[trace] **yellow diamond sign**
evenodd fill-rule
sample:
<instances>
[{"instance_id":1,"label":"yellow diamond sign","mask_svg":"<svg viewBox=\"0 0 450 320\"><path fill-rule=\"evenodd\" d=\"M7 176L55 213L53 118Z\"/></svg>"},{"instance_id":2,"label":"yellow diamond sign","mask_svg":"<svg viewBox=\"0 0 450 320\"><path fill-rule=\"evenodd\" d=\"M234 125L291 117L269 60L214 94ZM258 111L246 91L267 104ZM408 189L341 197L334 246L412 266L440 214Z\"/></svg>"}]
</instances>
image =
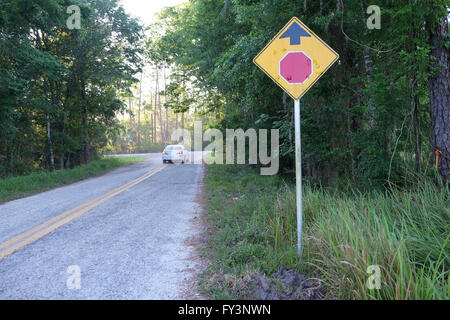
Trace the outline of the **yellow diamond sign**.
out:
<instances>
[{"instance_id":1,"label":"yellow diamond sign","mask_svg":"<svg viewBox=\"0 0 450 320\"><path fill-rule=\"evenodd\" d=\"M286 25L258 55L254 59L254 63L294 99L298 101L318 80L338 59L339 55L297 18L293 17Z\"/></svg>"}]
</instances>

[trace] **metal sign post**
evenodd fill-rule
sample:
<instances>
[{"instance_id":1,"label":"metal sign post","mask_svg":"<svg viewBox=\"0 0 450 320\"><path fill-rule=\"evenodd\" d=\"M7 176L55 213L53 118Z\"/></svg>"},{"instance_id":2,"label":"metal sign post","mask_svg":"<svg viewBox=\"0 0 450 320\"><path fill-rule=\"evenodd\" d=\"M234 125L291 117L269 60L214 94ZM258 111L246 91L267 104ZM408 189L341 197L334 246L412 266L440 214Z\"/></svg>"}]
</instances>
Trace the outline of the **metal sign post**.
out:
<instances>
[{"instance_id":1,"label":"metal sign post","mask_svg":"<svg viewBox=\"0 0 450 320\"><path fill-rule=\"evenodd\" d=\"M295 144L296 178L297 218L298 252L300 258L302 254L302 233L303 227L302 204L302 178L301 155L301 126L300 99L338 59L339 55L297 18L294 16L254 59L254 63L295 100Z\"/></svg>"},{"instance_id":2,"label":"metal sign post","mask_svg":"<svg viewBox=\"0 0 450 320\"><path fill-rule=\"evenodd\" d=\"M295 151L296 173L296 190L297 212L297 225L298 247L298 252L300 258L302 255L302 235L303 225L302 202L302 169L301 146L301 116L300 99L296 99L294 109L295 131Z\"/></svg>"}]
</instances>

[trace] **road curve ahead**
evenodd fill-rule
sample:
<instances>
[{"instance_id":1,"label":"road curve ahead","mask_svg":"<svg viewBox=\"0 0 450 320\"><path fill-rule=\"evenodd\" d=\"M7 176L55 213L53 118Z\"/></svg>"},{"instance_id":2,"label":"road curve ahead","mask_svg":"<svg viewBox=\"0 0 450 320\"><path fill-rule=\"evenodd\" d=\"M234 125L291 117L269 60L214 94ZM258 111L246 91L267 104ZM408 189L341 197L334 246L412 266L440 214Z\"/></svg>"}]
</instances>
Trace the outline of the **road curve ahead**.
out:
<instances>
[{"instance_id":1,"label":"road curve ahead","mask_svg":"<svg viewBox=\"0 0 450 320\"><path fill-rule=\"evenodd\" d=\"M0 205L0 299L179 299L187 288L187 282L196 266L191 258L195 249L187 245L186 240L200 232L192 220L199 215L200 209L195 199L199 192L203 176L203 165L186 164L182 165L163 165L160 154L146 154L146 161L117 169L103 176L90 179L39 194Z\"/></svg>"}]
</instances>

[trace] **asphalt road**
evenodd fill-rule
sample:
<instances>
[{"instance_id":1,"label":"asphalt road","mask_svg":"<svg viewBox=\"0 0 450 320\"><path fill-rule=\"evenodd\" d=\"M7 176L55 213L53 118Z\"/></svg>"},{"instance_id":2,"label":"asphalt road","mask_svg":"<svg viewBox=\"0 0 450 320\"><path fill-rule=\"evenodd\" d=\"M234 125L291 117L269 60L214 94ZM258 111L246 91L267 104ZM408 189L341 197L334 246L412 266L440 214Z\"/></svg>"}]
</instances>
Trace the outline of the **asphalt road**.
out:
<instances>
[{"instance_id":1,"label":"asphalt road","mask_svg":"<svg viewBox=\"0 0 450 320\"><path fill-rule=\"evenodd\" d=\"M186 164L182 165L163 165L160 154L146 154L146 161L117 169L103 176L90 179L39 194L0 205L0 299L179 299L188 287L188 279L193 276L197 264L191 259L194 249L185 241L200 232L193 222L200 212L200 208L195 199L199 192L203 174L203 165Z\"/></svg>"}]
</instances>

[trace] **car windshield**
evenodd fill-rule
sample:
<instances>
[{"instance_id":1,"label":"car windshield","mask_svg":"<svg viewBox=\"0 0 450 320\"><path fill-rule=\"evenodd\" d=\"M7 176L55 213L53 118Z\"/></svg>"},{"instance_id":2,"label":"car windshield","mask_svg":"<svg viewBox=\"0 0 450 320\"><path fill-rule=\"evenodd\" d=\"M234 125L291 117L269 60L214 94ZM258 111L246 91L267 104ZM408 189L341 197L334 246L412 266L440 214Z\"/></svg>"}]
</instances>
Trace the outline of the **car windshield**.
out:
<instances>
[{"instance_id":1,"label":"car windshield","mask_svg":"<svg viewBox=\"0 0 450 320\"><path fill-rule=\"evenodd\" d=\"M183 150L183 147L181 146L167 146L166 149L166 151L177 150Z\"/></svg>"}]
</instances>

